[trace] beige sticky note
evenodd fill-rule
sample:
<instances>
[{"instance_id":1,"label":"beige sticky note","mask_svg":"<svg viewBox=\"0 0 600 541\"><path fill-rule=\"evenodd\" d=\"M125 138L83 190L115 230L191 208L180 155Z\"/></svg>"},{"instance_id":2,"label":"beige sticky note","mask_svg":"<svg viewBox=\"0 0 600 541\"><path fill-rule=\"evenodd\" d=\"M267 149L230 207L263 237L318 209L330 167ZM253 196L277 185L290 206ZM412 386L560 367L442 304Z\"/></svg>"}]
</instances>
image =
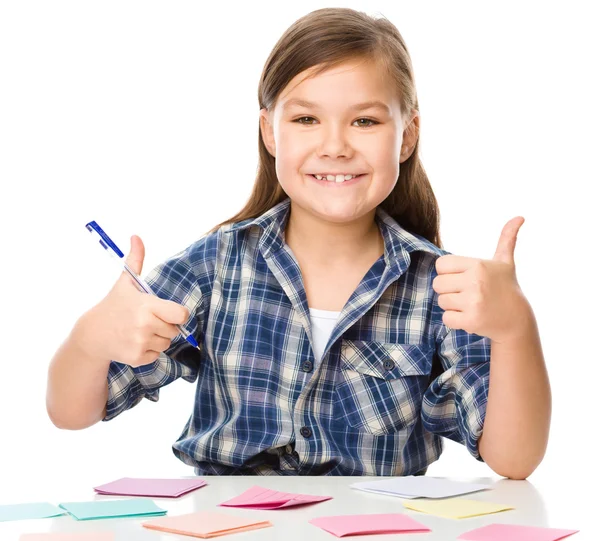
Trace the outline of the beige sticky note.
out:
<instances>
[{"instance_id":1,"label":"beige sticky note","mask_svg":"<svg viewBox=\"0 0 600 541\"><path fill-rule=\"evenodd\" d=\"M454 498L450 499L439 499L431 500L419 499L402 502L405 508L446 518L460 519L494 513L514 509L512 506L505 505L482 501Z\"/></svg>"}]
</instances>

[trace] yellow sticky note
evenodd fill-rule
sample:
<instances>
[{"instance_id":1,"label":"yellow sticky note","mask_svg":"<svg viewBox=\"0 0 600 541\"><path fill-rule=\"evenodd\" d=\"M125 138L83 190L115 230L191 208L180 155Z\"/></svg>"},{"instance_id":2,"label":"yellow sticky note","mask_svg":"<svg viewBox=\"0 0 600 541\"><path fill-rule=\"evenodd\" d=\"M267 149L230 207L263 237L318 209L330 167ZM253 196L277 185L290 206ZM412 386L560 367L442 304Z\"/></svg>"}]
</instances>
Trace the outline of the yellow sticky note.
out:
<instances>
[{"instance_id":1,"label":"yellow sticky note","mask_svg":"<svg viewBox=\"0 0 600 541\"><path fill-rule=\"evenodd\" d=\"M482 501L461 499L451 498L453 499L416 500L404 501L403 504L405 508L446 518L458 519L490 514L513 509L511 506Z\"/></svg>"}]
</instances>

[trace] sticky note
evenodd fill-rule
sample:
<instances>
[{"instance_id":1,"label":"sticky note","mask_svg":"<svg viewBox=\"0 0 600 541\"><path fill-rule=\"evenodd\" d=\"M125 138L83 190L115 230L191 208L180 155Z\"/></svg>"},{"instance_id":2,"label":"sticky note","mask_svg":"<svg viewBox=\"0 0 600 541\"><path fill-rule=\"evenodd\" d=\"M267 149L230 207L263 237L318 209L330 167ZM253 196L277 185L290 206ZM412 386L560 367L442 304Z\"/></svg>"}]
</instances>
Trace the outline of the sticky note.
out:
<instances>
[{"instance_id":1,"label":"sticky note","mask_svg":"<svg viewBox=\"0 0 600 541\"><path fill-rule=\"evenodd\" d=\"M199 478L191 479L167 479L145 478L128 478L126 477L94 488L95 491L101 494L112 495L156 497L166 497L175 498L204 486L207 484L205 480Z\"/></svg>"},{"instance_id":2,"label":"sticky note","mask_svg":"<svg viewBox=\"0 0 600 541\"><path fill-rule=\"evenodd\" d=\"M6 505L0 506L0 522L6 521L48 518L56 517L65 514L65 511L49 503L41 502L43 503L26 503Z\"/></svg>"},{"instance_id":3,"label":"sticky note","mask_svg":"<svg viewBox=\"0 0 600 541\"><path fill-rule=\"evenodd\" d=\"M273 526L270 522L257 520L218 513L210 512L196 512L188 514L176 516L165 517L142 523L143 527L159 531L201 538L210 538L240 532Z\"/></svg>"},{"instance_id":4,"label":"sticky note","mask_svg":"<svg viewBox=\"0 0 600 541\"><path fill-rule=\"evenodd\" d=\"M310 520L309 523L319 527L339 537L354 535L383 534L414 532L427 532L431 531L429 528L406 515L402 514L364 514L362 515L348 515L321 517Z\"/></svg>"},{"instance_id":5,"label":"sticky note","mask_svg":"<svg viewBox=\"0 0 600 541\"><path fill-rule=\"evenodd\" d=\"M453 499L445 499L425 500L421 499L402 502L405 508L442 517L454 519L459 519L495 513L513 509L511 506L482 501L462 499L455 498Z\"/></svg>"},{"instance_id":6,"label":"sticky note","mask_svg":"<svg viewBox=\"0 0 600 541\"><path fill-rule=\"evenodd\" d=\"M146 516L157 516L166 514L167 511L162 509L157 506L150 500L138 498L139 499L106 500L100 501L63 503L59 506L64 509L74 518L78 520L86 520L108 518Z\"/></svg>"},{"instance_id":7,"label":"sticky note","mask_svg":"<svg viewBox=\"0 0 600 541\"><path fill-rule=\"evenodd\" d=\"M409 499L422 497L427 498L447 498L463 494L489 489L490 485L458 482L445 479L423 476L407 476L375 481L360 482L349 485L353 488L360 490Z\"/></svg>"},{"instance_id":8,"label":"sticky note","mask_svg":"<svg viewBox=\"0 0 600 541\"><path fill-rule=\"evenodd\" d=\"M267 510L274 509L279 509L294 506L310 504L328 500L333 498L330 496L317 496L302 494L280 492L255 486L253 486L242 494L234 498L220 504L221 506L232 507L238 507Z\"/></svg>"},{"instance_id":9,"label":"sticky note","mask_svg":"<svg viewBox=\"0 0 600 541\"><path fill-rule=\"evenodd\" d=\"M466 541L555 541L565 538L578 532L578 530L571 530L526 526L502 524L492 524L461 534L458 539Z\"/></svg>"}]
</instances>

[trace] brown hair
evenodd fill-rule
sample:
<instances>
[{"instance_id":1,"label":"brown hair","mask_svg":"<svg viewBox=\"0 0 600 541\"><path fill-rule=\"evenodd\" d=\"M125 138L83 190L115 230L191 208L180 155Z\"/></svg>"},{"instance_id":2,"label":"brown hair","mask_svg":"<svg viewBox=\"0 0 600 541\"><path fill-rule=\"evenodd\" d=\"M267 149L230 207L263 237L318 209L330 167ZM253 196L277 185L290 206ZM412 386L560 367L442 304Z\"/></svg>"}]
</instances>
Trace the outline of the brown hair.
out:
<instances>
[{"instance_id":1,"label":"brown hair","mask_svg":"<svg viewBox=\"0 0 600 541\"><path fill-rule=\"evenodd\" d=\"M385 17L376 19L365 13L346 8L324 8L312 12L294 22L281 37L272 50L266 62L259 82L258 97L260 108L271 109L282 91L296 75L315 66L319 66L314 76L352 59L363 58L379 62L396 86L403 114L418 110L418 103L411 60L406 45L397 28ZM417 135L416 145L410 157L401 164L397 182L391 194L379 205L406 230L421 236L441 248L438 204L418 154L419 140ZM235 215L214 227L211 232L224 225L258 217L287 197L280 185L276 174L275 159L268 151L262 139L259 125L259 164L252 192L243 209Z\"/></svg>"}]
</instances>

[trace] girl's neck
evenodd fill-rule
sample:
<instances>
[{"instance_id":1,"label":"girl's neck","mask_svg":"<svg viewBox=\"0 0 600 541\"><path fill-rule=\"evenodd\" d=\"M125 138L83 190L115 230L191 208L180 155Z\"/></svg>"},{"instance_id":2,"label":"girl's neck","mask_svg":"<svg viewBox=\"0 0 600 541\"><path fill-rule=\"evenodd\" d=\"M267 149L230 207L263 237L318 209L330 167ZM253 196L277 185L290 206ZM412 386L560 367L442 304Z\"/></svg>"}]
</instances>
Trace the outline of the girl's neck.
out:
<instances>
[{"instance_id":1,"label":"girl's neck","mask_svg":"<svg viewBox=\"0 0 600 541\"><path fill-rule=\"evenodd\" d=\"M292 202L290 212L285 231L285 241L296 256L313 265L333 267L338 264L343 265L365 259L371 259L381 256L384 250L384 243L378 226L375 220L375 209L366 215L350 223L334 223L319 218L296 206Z\"/></svg>"}]
</instances>

